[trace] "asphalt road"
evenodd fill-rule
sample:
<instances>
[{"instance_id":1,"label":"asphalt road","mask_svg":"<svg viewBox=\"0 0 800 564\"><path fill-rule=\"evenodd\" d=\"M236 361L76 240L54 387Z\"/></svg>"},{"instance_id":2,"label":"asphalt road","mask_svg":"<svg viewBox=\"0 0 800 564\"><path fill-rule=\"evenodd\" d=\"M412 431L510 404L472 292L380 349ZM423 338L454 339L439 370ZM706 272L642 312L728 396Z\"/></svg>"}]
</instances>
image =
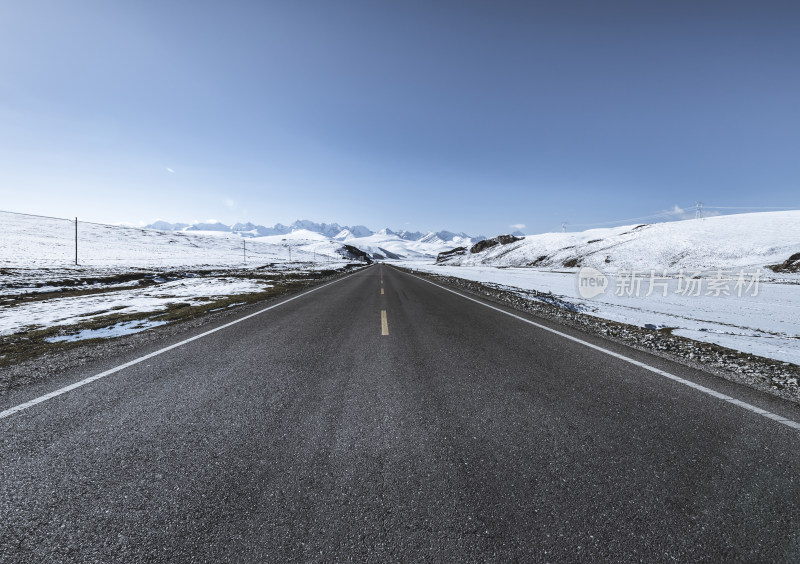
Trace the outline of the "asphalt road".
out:
<instances>
[{"instance_id":1,"label":"asphalt road","mask_svg":"<svg viewBox=\"0 0 800 564\"><path fill-rule=\"evenodd\" d=\"M637 366L483 306L388 266L376 266L0 420L0 562L530 561L535 562L800 561L800 431ZM795 406L641 353L562 329L593 343L797 420ZM132 357L101 359L50 384L0 397L0 411L153 351L141 350Z\"/></svg>"}]
</instances>

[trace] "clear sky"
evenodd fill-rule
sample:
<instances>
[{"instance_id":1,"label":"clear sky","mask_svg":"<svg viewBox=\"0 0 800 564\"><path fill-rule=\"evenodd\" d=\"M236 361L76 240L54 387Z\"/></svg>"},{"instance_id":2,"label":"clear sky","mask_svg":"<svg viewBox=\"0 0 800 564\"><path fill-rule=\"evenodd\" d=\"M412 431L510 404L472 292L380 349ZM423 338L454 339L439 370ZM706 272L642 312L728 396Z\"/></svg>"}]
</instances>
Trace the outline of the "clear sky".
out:
<instances>
[{"instance_id":1,"label":"clear sky","mask_svg":"<svg viewBox=\"0 0 800 564\"><path fill-rule=\"evenodd\" d=\"M377 228L446 229L493 235L520 223L531 233L560 229L562 220L574 227L648 215L702 201L708 206L745 207L800 206L800 5L796 2L618 1L305 1L18 1L0 2L0 209L112 222L188 221L212 219L270 224L302 218Z\"/></svg>"}]
</instances>

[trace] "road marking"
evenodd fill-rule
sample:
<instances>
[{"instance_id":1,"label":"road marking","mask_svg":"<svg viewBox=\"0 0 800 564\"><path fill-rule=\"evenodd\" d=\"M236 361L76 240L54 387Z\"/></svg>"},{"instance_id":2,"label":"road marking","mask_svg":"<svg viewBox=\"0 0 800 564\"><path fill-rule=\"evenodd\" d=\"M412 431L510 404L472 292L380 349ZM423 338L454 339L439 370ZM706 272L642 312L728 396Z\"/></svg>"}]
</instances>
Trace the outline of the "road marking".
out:
<instances>
[{"instance_id":1,"label":"road marking","mask_svg":"<svg viewBox=\"0 0 800 564\"><path fill-rule=\"evenodd\" d=\"M350 277L356 272L289 298L283 301L223 325L156 351L72 384L0 412L0 420L38 404L42 403L100 379L184 345L219 331L266 312Z\"/></svg>"},{"instance_id":2,"label":"road marking","mask_svg":"<svg viewBox=\"0 0 800 564\"><path fill-rule=\"evenodd\" d=\"M384 290L385 289L381 288L381 295L384 295Z\"/></svg>"},{"instance_id":3,"label":"road marking","mask_svg":"<svg viewBox=\"0 0 800 564\"><path fill-rule=\"evenodd\" d=\"M800 430L800 423L793 421L774 413L765 410L727 395L659 369L621 354L588 342L514 314L430 281L426 279L409 273L405 273L446 291L450 292L461 297L529 324L536 327L629 363L679 383L716 398L745 409L772 420L776 421L794 429Z\"/></svg>"},{"instance_id":4,"label":"road marking","mask_svg":"<svg viewBox=\"0 0 800 564\"><path fill-rule=\"evenodd\" d=\"M389 335L387 316L386 310L381 310L381 335Z\"/></svg>"}]
</instances>

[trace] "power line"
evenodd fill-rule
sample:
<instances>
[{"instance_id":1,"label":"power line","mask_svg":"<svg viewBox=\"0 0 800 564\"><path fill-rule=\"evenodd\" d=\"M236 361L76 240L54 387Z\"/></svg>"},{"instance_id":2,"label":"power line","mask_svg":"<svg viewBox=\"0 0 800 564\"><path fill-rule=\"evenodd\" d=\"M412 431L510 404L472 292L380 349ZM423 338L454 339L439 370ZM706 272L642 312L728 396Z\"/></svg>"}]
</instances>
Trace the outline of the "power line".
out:
<instances>
[{"instance_id":1,"label":"power line","mask_svg":"<svg viewBox=\"0 0 800 564\"><path fill-rule=\"evenodd\" d=\"M674 214L675 212L667 210L662 212L646 216L616 220L612 221L592 223L580 224L569 224L575 227L583 227L598 226L618 224L620 223L638 221L650 219L669 217L670 214Z\"/></svg>"},{"instance_id":2,"label":"power line","mask_svg":"<svg viewBox=\"0 0 800 564\"><path fill-rule=\"evenodd\" d=\"M746 210L795 210L800 209L800 206L790 207L755 207L757 206L749 207L740 207L718 206L702 206L709 209L728 209L735 210L733 209Z\"/></svg>"},{"instance_id":3,"label":"power line","mask_svg":"<svg viewBox=\"0 0 800 564\"><path fill-rule=\"evenodd\" d=\"M75 221L72 219L55 217L42 215L25 213L21 212L16 212L5 210L0 210L0 213L5 213L14 215L18 215L32 217L51 219L55 220L68 222L72 223Z\"/></svg>"}]
</instances>

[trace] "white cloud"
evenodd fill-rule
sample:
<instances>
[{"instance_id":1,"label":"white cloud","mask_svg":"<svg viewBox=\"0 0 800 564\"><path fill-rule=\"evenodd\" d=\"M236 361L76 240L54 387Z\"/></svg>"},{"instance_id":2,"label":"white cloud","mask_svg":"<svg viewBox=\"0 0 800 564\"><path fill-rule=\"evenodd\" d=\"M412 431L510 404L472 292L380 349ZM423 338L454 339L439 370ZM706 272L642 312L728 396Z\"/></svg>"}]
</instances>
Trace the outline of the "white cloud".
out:
<instances>
[{"instance_id":1,"label":"white cloud","mask_svg":"<svg viewBox=\"0 0 800 564\"><path fill-rule=\"evenodd\" d=\"M235 202L234 200L230 198L227 198L223 200L224 205L229 208L234 208L235 206Z\"/></svg>"},{"instance_id":2,"label":"white cloud","mask_svg":"<svg viewBox=\"0 0 800 564\"><path fill-rule=\"evenodd\" d=\"M511 224L509 227L515 230L521 230L526 228L526 225L524 224L519 223L517 224Z\"/></svg>"},{"instance_id":3,"label":"white cloud","mask_svg":"<svg viewBox=\"0 0 800 564\"><path fill-rule=\"evenodd\" d=\"M167 172L174 174L175 172L174 170L168 167L166 169Z\"/></svg>"},{"instance_id":4,"label":"white cloud","mask_svg":"<svg viewBox=\"0 0 800 564\"><path fill-rule=\"evenodd\" d=\"M672 209L667 210L663 210L660 214L666 219L689 219L694 217L694 210L687 210L675 204Z\"/></svg>"}]
</instances>

